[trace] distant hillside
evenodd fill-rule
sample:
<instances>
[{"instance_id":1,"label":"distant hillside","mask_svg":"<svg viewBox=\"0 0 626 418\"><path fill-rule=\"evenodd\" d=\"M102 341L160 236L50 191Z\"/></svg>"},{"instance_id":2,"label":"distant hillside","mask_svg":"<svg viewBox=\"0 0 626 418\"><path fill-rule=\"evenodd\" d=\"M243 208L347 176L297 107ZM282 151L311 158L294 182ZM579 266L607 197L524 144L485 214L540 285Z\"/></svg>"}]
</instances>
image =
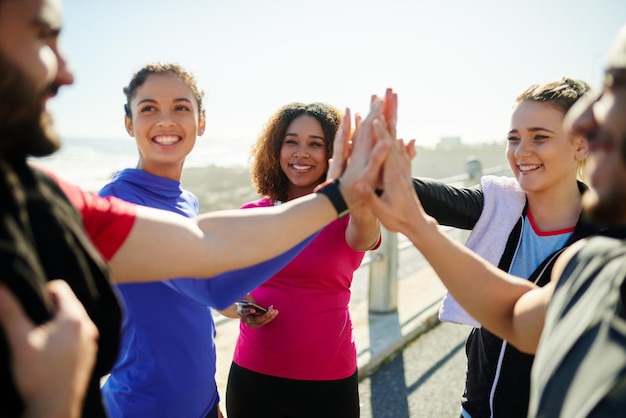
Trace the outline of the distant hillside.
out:
<instances>
[{"instance_id":1,"label":"distant hillside","mask_svg":"<svg viewBox=\"0 0 626 418\"><path fill-rule=\"evenodd\" d=\"M418 152L416 157L413 162L413 175L419 177L442 178L462 174L466 172L466 163L469 158L477 158L481 163L483 169L500 165L507 164L505 154L506 143L498 143L482 145L463 145L450 148L424 148L418 147Z\"/></svg>"},{"instance_id":2,"label":"distant hillside","mask_svg":"<svg viewBox=\"0 0 626 418\"><path fill-rule=\"evenodd\" d=\"M183 173L182 183L185 188L197 195L202 212L222 209L238 209L242 204L255 199L259 197L251 185L249 172L247 168L241 167L224 167L212 165L207 167L198 168L194 167L186 168ZM418 154L413 162L413 175L422 177L443 178L465 173L467 159L474 156L481 162L483 169L506 164L504 153L505 144L490 144L475 146L463 145L447 149L418 148Z\"/></svg>"},{"instance_id":3,"label":"distant hillside","mask_svg":"<svg viewBox=\"0 0 626 418\"><path fill-rule=\"evenodd\" d=\"M195 167L185 168L183 172L182 183L183 187L194 193L198 197L200 205L201 212L225 209L237 209L244 203L259 198L251 184L249 170L242 167L223 167L212 165L207 167Z\"/></svg>"}]
</instances>

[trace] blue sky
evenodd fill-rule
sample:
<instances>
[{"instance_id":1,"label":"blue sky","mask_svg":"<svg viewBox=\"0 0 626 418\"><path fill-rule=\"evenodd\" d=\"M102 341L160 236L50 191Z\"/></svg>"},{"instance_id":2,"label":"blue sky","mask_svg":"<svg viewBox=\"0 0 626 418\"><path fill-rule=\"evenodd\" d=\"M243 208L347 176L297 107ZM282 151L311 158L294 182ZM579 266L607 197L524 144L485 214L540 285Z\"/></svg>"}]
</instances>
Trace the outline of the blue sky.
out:
<instances>
[{"instance_id":1,"label":"blue sky","mask_svg":"<svg viewBox=\"0 0 626 418\"><path fill-rule=\"evenodd\" d=\"M399 136L417 139L419 144L432 145L442 136L460 136L464 142L505 140L513 99L530 84L570 76L583 78L595 87L600 85L604 60L612 39L626 20L626 6L623 0L527 0L523 1L471 0L414 0L354 1L328 0L112 0L103 1L63 0L65 26L60 42L77 75L74 86L63 89L51 106L59 132L65 137L124 138L122 89L141 66L153 61L175 61L195 72L206 94L208 124L204 139L251 143L270 114L284 104L295 101L322 101L365 114L371 93L383 94L386 87L392 87L399 93Z\"/></svg>"}]
</instances>

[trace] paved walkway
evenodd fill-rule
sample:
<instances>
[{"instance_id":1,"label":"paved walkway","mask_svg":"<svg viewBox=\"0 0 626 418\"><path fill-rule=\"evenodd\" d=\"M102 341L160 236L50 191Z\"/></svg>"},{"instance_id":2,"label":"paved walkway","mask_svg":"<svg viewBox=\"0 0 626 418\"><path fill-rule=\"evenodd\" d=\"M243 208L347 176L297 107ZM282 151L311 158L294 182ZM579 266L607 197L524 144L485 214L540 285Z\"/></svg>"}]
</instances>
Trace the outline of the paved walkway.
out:
<instances>
[{"instance_id":1,"label":"paved walkway","mask_svg":"<svg viewBox=\"0 0 626 418\"><path fill-rule=\"evenodd\" d=\"M438 323L437 315L440 302L446 290L431 267L423 267L398 282L398 308L396 312L384 314L369 313L367 298L351 302L350 310L354 327L353 331L357 347L359 374L361 378L377 367L384 361L422 333ZM239 320L216 317L217 329L216 345L217 353L217 369L216 378L220 395L224 404L227 378L233 354L234 346L239 330Z\"/></svg>"}]
</instances>

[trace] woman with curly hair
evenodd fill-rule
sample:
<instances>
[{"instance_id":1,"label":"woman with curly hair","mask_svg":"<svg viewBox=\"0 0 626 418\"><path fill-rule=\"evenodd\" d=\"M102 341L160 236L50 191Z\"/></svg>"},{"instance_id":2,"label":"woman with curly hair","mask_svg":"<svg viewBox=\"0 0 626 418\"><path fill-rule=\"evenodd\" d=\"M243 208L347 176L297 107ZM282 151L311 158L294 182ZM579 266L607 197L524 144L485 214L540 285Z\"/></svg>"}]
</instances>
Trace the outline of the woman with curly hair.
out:
<instances>
[{"instance_id":1,"label":"woman with curly hair","mask_svg":"<svg viewBox=\"0 0 626 418\"><path fill-rule=\"evenodd\" d=\"M236 345L227 385L227 413L230 418L258 416L269 417L359 417L358 377L355 345L349 311L350 289L354 271L360 266L365 251L375 248L380 242L380 229L378 221L368 208L354 211L325 227L299 255L272 278L250 293L247 299L267 309L265 313L257 308L231 309L226 315L240 318L240 332ZM281 108L271 117L252 148L252 180L262 199L245 204L243 208L273 206L312 193L326 178L334 139L343 117L337 109L322 103L292 103Z\"/></svg>"}]
</instances>

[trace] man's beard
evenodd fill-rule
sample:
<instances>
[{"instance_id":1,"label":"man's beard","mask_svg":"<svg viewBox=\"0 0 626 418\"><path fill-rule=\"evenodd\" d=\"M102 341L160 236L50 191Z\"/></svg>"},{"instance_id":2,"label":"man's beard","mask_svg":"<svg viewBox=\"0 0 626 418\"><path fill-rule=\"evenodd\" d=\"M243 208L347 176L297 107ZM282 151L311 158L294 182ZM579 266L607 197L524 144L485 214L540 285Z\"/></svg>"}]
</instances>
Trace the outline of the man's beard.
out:
<instances>
[{"instance_id":1,"label":"man's beard","mask_svg":"<svg viewBox=\"0 0 626 418\"><path fill-rule=\"evenodd\" d=\"M626 194L621 191L615 191L609 195L600 199L595 193L588 191L583 197L583 208L585 213L593 223L603 226L614 226L626 222Z\"/></svg>"},{"instance_id":2,"label":"man's beard","mask_svg":"<svg viewBox=\"0 0 626 418\"><path fill-rule=\"evenodd\" d=\"M596 192L592 189L588 190L583 196L583 210L590 220L595 223L604 226L614 226L626 224L626 187L624 175L616 173L613 179L611 189L604 193L602 197L598 196ZM626 133L617 144L619 144L613 152L621 152L621 163L626 165Z\"/></svg>"},{"instance_id":3,"label":"man's beard","mask_svg":"<svg viewBox=\"0 0 626 418\"><path fill-rule=\"evenodd\" d=\"M32 81L17 67L13 64L0 52L0 155L7 157L43 156L51 154L59 148L61 142L52 127L52 118L43 108L43 99L45 92L37 91Z\"/></svg>"}]
</instances>

